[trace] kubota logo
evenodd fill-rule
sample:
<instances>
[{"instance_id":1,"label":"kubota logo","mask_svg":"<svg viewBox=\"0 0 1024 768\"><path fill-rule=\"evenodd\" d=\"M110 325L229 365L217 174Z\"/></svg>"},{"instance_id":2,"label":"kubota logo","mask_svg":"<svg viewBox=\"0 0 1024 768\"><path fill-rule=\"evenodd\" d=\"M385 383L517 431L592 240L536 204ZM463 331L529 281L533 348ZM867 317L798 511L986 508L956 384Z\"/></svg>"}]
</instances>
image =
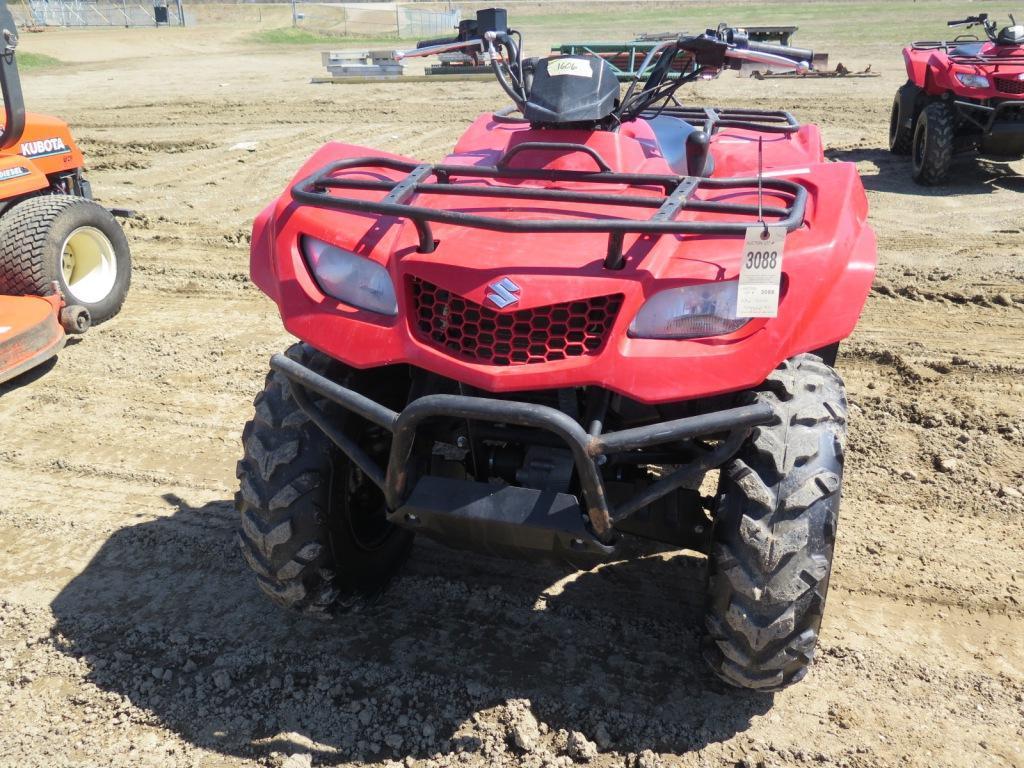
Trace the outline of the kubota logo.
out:
<instances>
[{"instance_id":1,"label":"kubota logo","mask_svg":"<svg viewBox=\"0 0 1024 768\"><path fill-rule=\"evenodd\" d=\"M49 155L60 154L70 152L70 150L62 139L57 137L47 139L31 141L22 143L21 148L21 155L28 157L37 157Z\"/></svg>"},{"instance_id":2,"label":"kubota logo","mask_svg":"<svg viewBox=\"0 0 1024 768\"><path fill-rule=\"evenodd\" d=\"M507 277L489 285L491 292L486 294L486 298L492 302L499 308L504 308L518 302L519 298L520 287Z\"/></svg>"}]
</instances>

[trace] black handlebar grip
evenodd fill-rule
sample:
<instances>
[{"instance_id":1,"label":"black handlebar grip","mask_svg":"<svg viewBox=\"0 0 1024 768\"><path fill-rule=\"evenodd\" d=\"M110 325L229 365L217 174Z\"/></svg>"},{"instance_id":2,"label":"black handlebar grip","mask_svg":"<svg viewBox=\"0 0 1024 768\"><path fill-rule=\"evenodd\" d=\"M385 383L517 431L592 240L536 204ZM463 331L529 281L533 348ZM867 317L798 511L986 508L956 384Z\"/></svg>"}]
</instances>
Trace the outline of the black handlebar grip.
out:
<instances>
[{"instance_id":1,"label":"black handlebar grip","mask_svg":"<svg viewBox=\"0 0 1024 768\"><path fill-rule=\"evenodd\" d=\"M814 54L812 50L764 43L758 43L752 41L748 43L747 48L752 51L777 55L793 60L811 62Z\"/></svg>"},{"instance_id":2,"label":"black handlebar grip","mask_svg":"<svg viewBox=\"0 0 1024 768\"><path fill-rule=\"evenodd\" d=\"M450 37L444 37L418 41L416 45L417 49L438 45L454 43L460 41L460 35L455 35Z\"/></svg>"},{"instance_id":3,"label":"black handlebar grip","mask_svg":"<svg viewBox=\"0 0 1024 768\"><path fill-rule=\"evenodd\" d=\"M970 17L960 20L947 21L947 26L950 27L960 26L973 23L976 23L980 20L976 17Z\"/></svg>"}]
</instances>

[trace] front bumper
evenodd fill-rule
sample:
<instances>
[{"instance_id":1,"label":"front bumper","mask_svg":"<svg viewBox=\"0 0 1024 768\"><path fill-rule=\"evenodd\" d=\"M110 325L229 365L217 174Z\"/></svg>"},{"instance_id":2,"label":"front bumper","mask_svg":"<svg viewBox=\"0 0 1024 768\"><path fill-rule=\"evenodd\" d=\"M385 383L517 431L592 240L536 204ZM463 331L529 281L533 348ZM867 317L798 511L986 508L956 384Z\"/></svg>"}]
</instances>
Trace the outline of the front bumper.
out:
<instances>
[{"instance_id":1,"label":"front bumper","mask_svg":"<svg viewBox=\"0 0 1024 768\"><path fill-rule=\"evenodd\" d=\"M981 133L978 149L985 154L1016 157L1024 155L1024 99L1003 101L991 106L958 100L954 102L964 118L980 129Z\"/></svg>"},{"instance_id":2,"label":"front bumper","mask_svg":"<svg viewBox=\"0 0 1024 768\"><path fill-rule=\"evenodd\" d=\"M389 512L399 511L411 496L412 450L418 428L428 419L442 416L540 429L561 439L572 453L581 492L581 512L586 518L585 533L590 540L574 537L573 544L580 549L603 550L615 542L614 524L676 490L701 479L705 473L731 459L754 427L771 422L775 413L768 404L759 403L602 434L590 434L570 416L554 408L516 401L448 394L430 394L414 400L398 413L349 388L343 387L280 353L271 358L271 367L288 379L294 399L311 420L382 490ZM688 462L646 487L642 492L612 507L606 494L599 464L605 456L667 443L711 437L721 438L714 448L705 449ZM357 445L311 400L311 392L391 432L393 436L387 468L380 466Z\"/></svg>"}]
</instances>

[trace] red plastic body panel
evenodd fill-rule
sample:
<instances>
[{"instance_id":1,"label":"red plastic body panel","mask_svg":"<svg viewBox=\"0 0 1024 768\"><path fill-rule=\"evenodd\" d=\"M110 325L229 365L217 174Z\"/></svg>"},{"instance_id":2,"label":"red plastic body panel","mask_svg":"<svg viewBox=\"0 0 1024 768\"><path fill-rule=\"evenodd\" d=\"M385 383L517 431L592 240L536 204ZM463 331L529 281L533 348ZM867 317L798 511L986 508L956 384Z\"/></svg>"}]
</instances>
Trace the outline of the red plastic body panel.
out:
<instances>
[{"instance_id":1,"label":"red plastic body panel","mask_svg":"<svg viewBox=\"0 0 1024 768\"><path fill-rule=\"evenodd\" d=\"M984 43L978 56L973 57L952 55L947 51L937 48L916 48L910 45L902 50L909 79L930 95L936 96L949 92L957 96L975 99L1024 99L1024 46L997 46L991 43ZM990 87L986 88L967 87L956 77L957 73L964 73L982 75L989 79ZM1015 83L1022 83L1021 92L1013 92L1016 88ZM1001 88L999 81L1004 81L1008 84Z\"/></svg>"},{"instance_id":2,"label":"red plastic body panel","mask_svg":"<svg viewBox=\"0 0 1024 768\"><path fill-rule=\"evenodd\" d=\"M766 136L763 144L765 173L803 183L809 192L804 226L787 237L783 271L784 294L777 318L756 320L729 336L688 340L630 339L626 329L646 299L660 290L692 283L737 278L744 238L732 236L665 235L652 241L628 234L625 239L626 267L615 272L603 268L607 234L507 234L442 224L433 225L438 248L430 255L416 252L416 230L410 222L297 205L289 189L254 220L250 270L255 283L277 303L287 330L328 354L360 369L404 362L494 393L598 385L646 403L671 402L745 389L760 383L783 359L839 341L853 331L872 282L876 260L876 238L867 224L867 203L862 184L852 163L824 163L818 129L806 126L795 134ZM457 358L419 340L411 329L411 279L420 279L477 304L484 303L489 284L508 276L520 287L519 301L508 312L619 294L623 299L606 344L597 353L555 361L500 366ZM521 141L581 142L597 150L615 171L670 174L646 123L638 121L616 132L534 130L523 124L497 122L487 114L476 121L459 142L447 163L493 165L507 148ZM302 234L318 238L377 261L389 270L398 294L399 314L393 319L357 309L324 295L312 278L298 247ZM757 174L757 140L750 132L728 129L712 137L716 176L748 177ZM491 198L444 198L421 193L415 204L512 216L556 215L559 204ZM523 151L511 164L593 171L595 160L582 152ZM386 153L334 142L321 148L298 173L293 184L335 160ZM605 215L622 215L605 205L574 206ZM730 201L756 203L756 195L730 191ZM677 218L699 219L710 215L684 209ZM349 192L377 198L378 192Z\"/></svg>"},{"instance_id":3,"label":"red plastic body panel","mask_svg":"<svg viewBox=\"0 0 1024 768\"><path fill-rule=\"evenodd\" d=\"M60 351L67 339L59 322L58 317L62 302L59 296L42 297L28 296L0 296L0 383L19 375L44 362Z\"/></svg>"}]
</instances>

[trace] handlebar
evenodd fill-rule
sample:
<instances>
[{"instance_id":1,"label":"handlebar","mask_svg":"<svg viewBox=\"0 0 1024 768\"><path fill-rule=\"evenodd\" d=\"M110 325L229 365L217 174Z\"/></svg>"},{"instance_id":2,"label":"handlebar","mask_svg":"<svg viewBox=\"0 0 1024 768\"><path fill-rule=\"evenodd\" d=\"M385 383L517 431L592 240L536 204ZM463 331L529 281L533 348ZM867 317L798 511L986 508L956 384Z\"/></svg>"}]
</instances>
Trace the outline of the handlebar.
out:
<instances>
[{"instance_id":1,"label":"handlebar","mask_svg":"<svg viewBox=\"0 0 1024 768\"><path fill-rule=\"evenodd\" d=\"M425 48L457 42L461 39L459 35L452 35L454 36L449 36L430 39L418 41L416 45L416 49Z\"/></svg>"},{"instance_id":2,"label":"handlebar","mask_svg":"<svg viewBox=\"0 0 1024 768\"><path fill-rule=\"evenodd\" d=\"M750 48L734 48L726 51L724 56L736 60L745 60L775 66L779 66L792 69L799 74L804 74L811 68L808 61L794 59L787 56L770 53Z\"/></svg>"},{"instance_id":3,"label":"handlebar","mask_svg":"<svg viewBox=\"0 0 1024 768\"><path fill-rule=\"evenodd\" d=\"M467 40L459 40L456 38L448 41L425 46L410 50L397 50L394 54L396 60L402 60L407 58L424 57L461 49L470 48L477 48L483 50L485 46L485 41L479 38ZM423 41L426 42L435 43L435 41Z\"/></svg>"},{"instance_id":4,"label":"handlebar","mask_svg":"<svg viewBox=\"0 0 1024 768\"><path fill-rule=\"evenodd\" d=\"M636 119L653 105L668 101L680 86L697 79L714 77L727 68L738 69L740 61L753 61L775 68L791 69L802 75L812 67L813 50L750 41L744 29L731 28L723 24L700 35L686 35L658 42L647 53L629 87L612 114L602 118L610 125ZM394 52L397 60L435 55L459 50L471 52L474 58L490 66L499 84L521 112L529 102L533 81L533 68L524 62L521 52L521 35L507 26L505 11L501 9L487 9L477 12L477 19L460 22L458 35L421 41L415 49ZM670 73L673 63L681 53L690 56L693 66L675 78Z\"/></svg>"},{"instance_id":5,"label":"handlebar","mask_svg":"<svg viewBox=\"0 0 1024 768\"><path fill-rule=\"evenodd\" d=\"M988 21L988 13L975 16L967 17L961 20L947 21L947 27L954 27L967 25L984 24Z\"/></svg>"},{"instance_id":6,"label":"handlebar","mask_svg":"<svg viewBox=\"0 0 1024 768\"><path fill-rule=\"evenodd\" d=\"M812 50L780 45L754 42L750 41L747 45L748 50L775 55L798 61L812 62L814 54Z\"/></svg>"}]
</instances>

